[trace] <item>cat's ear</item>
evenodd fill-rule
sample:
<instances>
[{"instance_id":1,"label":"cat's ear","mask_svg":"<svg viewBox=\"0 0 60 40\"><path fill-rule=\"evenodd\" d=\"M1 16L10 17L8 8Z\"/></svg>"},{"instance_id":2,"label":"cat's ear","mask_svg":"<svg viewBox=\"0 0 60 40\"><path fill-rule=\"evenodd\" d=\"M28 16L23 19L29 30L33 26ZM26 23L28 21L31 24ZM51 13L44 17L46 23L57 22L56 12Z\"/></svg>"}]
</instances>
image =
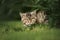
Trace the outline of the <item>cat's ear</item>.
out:
<instances>
[{"instance_id":1,"label":"cat's ear","mask_svg":"<svg viewBox=\"0 0 60 40\"><path fill-rule=\"evenodd\" d=\"M30 13L36 13L36 10L34 10Z\"/></svg>"},{"instance_id":2,"label":"cat's ear","mask_svg":"<svg viewBox=\"0 0 60 40\"><path fill-rule=\"evenodd\" d=\"M32 14L36 14L37 10L38 9L34 10L30 13Z\"/></svg>"},{"instance_id":3,"label":"cat's ear","mask_svg":"<svg viewBox=\"0 0 60 40\"><path fill-rule=\"evenodd\" d=\"M24 13L19 13L20 16L24 15L22 14Z\"/></svg>"}]
</instances>

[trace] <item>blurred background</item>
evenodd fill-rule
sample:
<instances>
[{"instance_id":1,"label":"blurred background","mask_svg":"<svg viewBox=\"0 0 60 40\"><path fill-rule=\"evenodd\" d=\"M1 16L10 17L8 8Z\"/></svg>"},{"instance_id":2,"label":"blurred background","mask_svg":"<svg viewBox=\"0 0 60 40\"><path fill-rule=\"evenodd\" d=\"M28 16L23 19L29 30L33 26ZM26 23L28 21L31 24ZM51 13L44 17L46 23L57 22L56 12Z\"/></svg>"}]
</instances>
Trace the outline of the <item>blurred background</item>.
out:
<instances>
[{"instance_id":1,"label":"blurred background","mask_svg":"<svg viewBox=\"0 0 60 40\"><path fill-rule=\"evenodd\" d=\"M60 19L60 11L59 13L60 9L60 4L59 6L60 2L59 0L0 0L0 20L20 20L20 16L19 13L22 12L26 12L31 11L35 9L39 9L44 10L46 11L46 15L47 13L49 20L52 22L51 26L53 24L54 26L56 22L58 26L60 23L58 23Z\"/></svg>"},{"instance_id":2,"label":"blurred background","mask_svg":"<svg viewBox=\"0 0 60 40\"><path fill-rule=\"evenodd\" d=\"M46 39L46 40L60 40L59 37L60 37L59 35L60 35L60 31L59 31L60 29L59 28L60 28L60 0L0 0L0 40L20 40L21 39L21 40L45 40ZM20 12L29 12L35 10L35 9L45 10L49 21L49 24L48 25L44 25L42 24L42 25L39 25L39 24L35 25L37 28L34 29L33 31L36 29L36 30L39 30L39 32L38 33L35 32L35 33L34 32L32 33L32 32L29 32L26 34L26 32L23 32L23 33L20 32L19 31L25 31L25 28L23 27L23 23L21 22L21 18L19 14ZM43 30L41 34L39 34L41 30ZM29 30L27 27L26 31ZM49 31L50 27L52 30ZM45 29L47 32L45 32ZM18 34L17 32L19 32ZM31 35L29 36L29 34ZM34 36L32 37L32 35ZM20 39L19 37L21 37ZM40 39L39 37L41 37ZM26 36L26 39L25 36ZM36 34L38 34L36 35ZM41 35L39 36L39 35ZM46 35L44 36L44 35ZM56 35L54 36L54 35ZM49 36L47 37L47 36ZM40 29L39 29L40 28ZM47 31L48 30L48 31ZM20 34L21 33L21 34ZM45 33L45 34L44 33ZM38 35L38 36L37 36ZM35 37L36 36L36 37ZM28 38L27 38L28 37ZM30 37L31 37L31 38ZM15 39L16 38L16 39ZM24 38L24 39L23 39Z\"/></svg>"}]
</instances>

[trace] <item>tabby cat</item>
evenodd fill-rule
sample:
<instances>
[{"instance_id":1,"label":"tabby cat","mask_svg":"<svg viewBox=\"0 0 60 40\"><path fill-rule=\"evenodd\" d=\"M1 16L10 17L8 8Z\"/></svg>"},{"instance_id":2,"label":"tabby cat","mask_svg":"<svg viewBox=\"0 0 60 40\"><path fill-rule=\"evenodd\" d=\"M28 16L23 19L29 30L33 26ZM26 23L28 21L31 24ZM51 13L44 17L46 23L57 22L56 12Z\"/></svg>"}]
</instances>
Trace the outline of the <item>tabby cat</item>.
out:
<instances>
[{"instance_id":1,"label":"tabby cat","mask_svg":"<svg viewBox=\"0 0 60 40\"><path fill-rule=\"evenodd\" d=\"M22 23L23 21L24 26L31 26L32 24L39 23L43 23L46 17L46 14L45 16L44 11L41 11L37 12L37 10L33 10L35 11L24 13L20 13L21 19Z\"/></svg>"}]
</instances>

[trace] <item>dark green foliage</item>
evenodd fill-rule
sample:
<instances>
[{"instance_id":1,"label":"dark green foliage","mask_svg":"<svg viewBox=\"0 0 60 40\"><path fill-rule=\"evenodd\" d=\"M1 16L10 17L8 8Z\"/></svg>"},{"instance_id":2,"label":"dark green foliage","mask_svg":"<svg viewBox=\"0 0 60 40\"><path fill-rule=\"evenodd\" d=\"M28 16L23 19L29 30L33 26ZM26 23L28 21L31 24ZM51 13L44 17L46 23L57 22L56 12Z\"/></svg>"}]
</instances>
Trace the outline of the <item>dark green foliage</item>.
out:
<instances>
[{"instance_id":1,"label":"dark green foliage","mask_svg":"<svg viewBox=\"0 0 60 40\"><path fill-rule=\"evenodd\" d=\"M20 20L19 12L26 12L31 11L35 9L39 9L44 10L46 11L46 15L47 14L51 24L52 24L53 26L57 19L58 20L59 20L60 14L60 7L59 3L60 5L60 0L0 0L0 20L6 19L10 19L8 20L13 19L17 19L18 20L19 19ZM51 22L51 20L52 20L52 21ZM53 21L55 22L52 22Z\"/></svg>"}]
</instances>

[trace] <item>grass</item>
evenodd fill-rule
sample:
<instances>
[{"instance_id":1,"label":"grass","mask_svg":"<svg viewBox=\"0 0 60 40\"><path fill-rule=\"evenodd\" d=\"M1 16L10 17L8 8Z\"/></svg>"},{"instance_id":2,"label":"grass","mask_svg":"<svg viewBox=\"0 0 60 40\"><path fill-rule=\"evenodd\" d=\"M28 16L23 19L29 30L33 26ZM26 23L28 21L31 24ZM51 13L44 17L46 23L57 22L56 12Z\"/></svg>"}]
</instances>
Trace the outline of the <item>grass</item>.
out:
<instances>
[{"instance_id":1,"label":"grass","mask_svg":"<svg viewBox=\"0 0 60 40\"><path fill-rule=\"evenodd\" d=\"M49 29L48 27L40 27L40 25L37 25L36 28L35 28L32 30L28 30L28 27L24 32L24 27L22 23L23 22L17 21L0 21L0 40L60 40L60 29L53 28Z\"/></svg>"}]
</instances>

